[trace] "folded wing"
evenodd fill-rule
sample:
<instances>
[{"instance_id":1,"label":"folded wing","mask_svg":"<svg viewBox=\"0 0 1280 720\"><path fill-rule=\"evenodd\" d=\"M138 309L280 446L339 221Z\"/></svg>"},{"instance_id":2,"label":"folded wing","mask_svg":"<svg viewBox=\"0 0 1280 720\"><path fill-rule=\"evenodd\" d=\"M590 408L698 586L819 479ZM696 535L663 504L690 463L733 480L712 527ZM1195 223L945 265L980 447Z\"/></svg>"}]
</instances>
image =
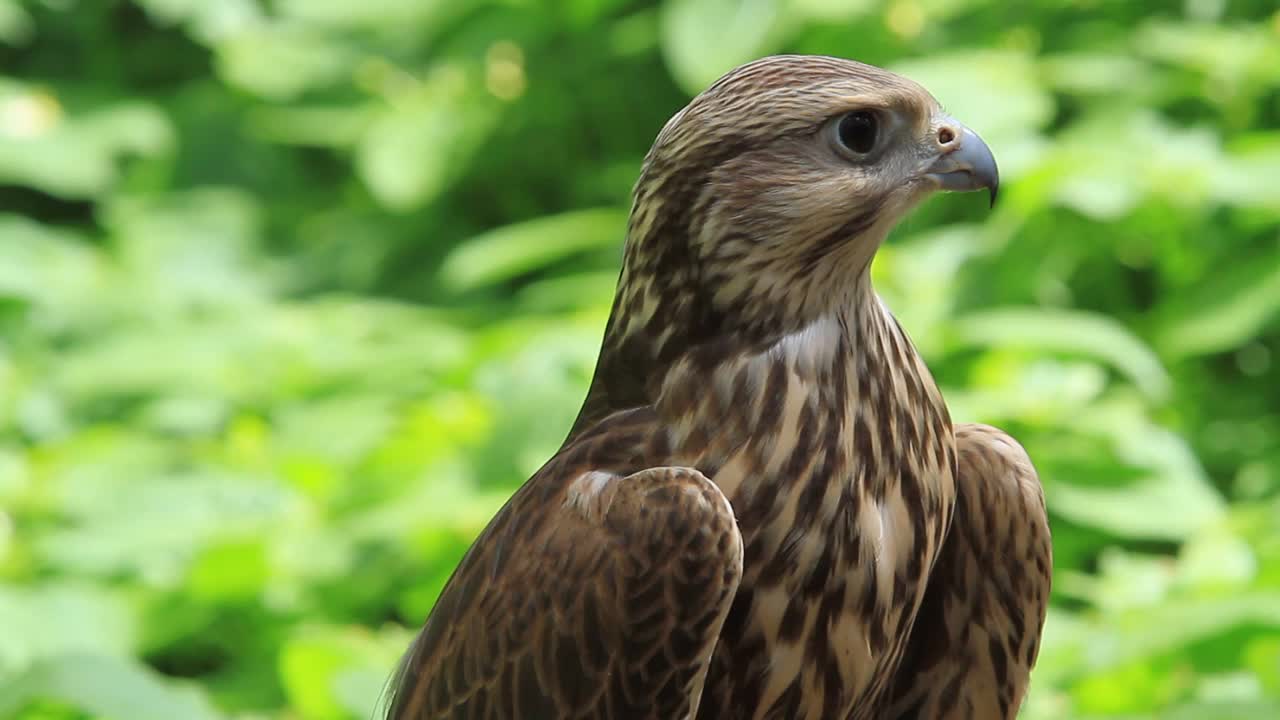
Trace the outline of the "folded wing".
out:
<instances>
[{"instance_id":1,"label":"folded wing","mask_svg":"<svg viewBox=\"0 0 1280 720\"><path fill-rule=\"evenodd\" d=\"M560 460L553 460L510 500L472 547L449 582L393 682L388 717L393 720L582 718L671 720L695 715L709 659L742 573L742 542L730 505L718 488L698 471L681 467L655 467L624 475Z\"/></svg>"},{"instance_id":2,"label":"folded wing","mask_svg":"<svg viewBox=\"0 0 1280 720\"><path fill-rule=\"evenodd\" d=\"M1052 548L1043 492L1035 470L1022 447L1003 431L984 425L962 424L955 427L958 463L956 509L944 546L930 577L925 599L913 626L909 648L895 680L892 710L883 716L888 720L959 720L963 718L1014 719L1021 704L1038 651L1038 644L1049 600Z\"/></svg>"}]
</instances>

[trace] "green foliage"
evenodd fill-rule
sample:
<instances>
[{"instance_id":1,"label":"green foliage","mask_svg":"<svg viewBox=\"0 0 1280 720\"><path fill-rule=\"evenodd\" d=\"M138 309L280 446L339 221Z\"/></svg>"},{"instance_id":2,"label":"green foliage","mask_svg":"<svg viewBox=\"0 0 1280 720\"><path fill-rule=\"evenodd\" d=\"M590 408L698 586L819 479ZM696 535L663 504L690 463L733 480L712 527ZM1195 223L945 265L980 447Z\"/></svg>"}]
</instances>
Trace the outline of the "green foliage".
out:
<instances>
[{"instance_id":1,"label":"green foliage","mask_svg":"<svg viewBox=\"0 0 1280 720\"><path fill-rule=\"evenodd\" d=\"M1009 3L988 0L305 0L0 0L0 718L367 718L390 670L468 544L510 492L560 444L586 388L616 275L631 185L652 137L690 94L736 63L779 50L839 54L898 69L921 81L995 149L1004 175L1003 201L989 214L977 196L935 198L904 224L873 267L877 283L933 366L958 419L1001 423L1023 439L1040 468L1054 520L1056 596L1025 718L1255 718L1280 716L1280 241L1280 21L1273 2Z\"/></svg>"}]
</instances>

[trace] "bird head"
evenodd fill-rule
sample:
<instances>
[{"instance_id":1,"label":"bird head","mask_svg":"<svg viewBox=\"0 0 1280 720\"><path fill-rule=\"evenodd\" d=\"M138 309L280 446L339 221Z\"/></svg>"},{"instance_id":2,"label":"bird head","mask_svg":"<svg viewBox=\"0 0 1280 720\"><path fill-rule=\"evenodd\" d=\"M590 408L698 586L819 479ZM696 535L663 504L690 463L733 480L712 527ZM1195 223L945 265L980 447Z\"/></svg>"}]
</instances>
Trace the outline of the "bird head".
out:
<instances>
[{"instance_id":1,"label":"bird head","mask_svg":"<svg viewBox=\"0 0 1280 720\"><path fill-rule=\"evenodd\" d=\"M938 190L988 190L994 203L999 174L991 151L975 133L944 112L937 101L919 84L883 69L843 59L813 56L774 56L731 70L668 121L649 153L636 188L628 245L630 270L690 267L697 275L684 280L700 285L714 313L730 325L765 322L786 328L844 300L858 287L876 250L892 227L924 198Z\"/></svg>"},{"instance_id":2,"label":"bird head","mask_svg":"<svg viewBox=\"0 0 1280 720\"><path fill-rule=\"evenodd\" d=\"M743 65L722 77L669 120L649 151L635 189L622 273L592 386L574 432L610 411L652 401L651 385L675 359L700 346L758 349L833 312L859 317L859 310L874 305L867 272L871 259L888 232L912 208L935 190L988 190L994 202L999 177L991 152L977 135L944 112L934 98L918 84L893 73L853 61L820 56L774 56Z\"/></svg>"}]
</instances>

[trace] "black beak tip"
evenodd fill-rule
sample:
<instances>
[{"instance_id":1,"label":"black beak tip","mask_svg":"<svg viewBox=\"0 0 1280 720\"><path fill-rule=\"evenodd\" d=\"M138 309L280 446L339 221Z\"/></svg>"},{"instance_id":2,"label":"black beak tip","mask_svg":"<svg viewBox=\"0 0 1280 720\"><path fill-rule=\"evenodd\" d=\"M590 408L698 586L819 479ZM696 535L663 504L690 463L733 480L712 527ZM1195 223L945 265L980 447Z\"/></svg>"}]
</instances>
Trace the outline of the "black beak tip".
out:
<instances>
[{"instance_id":1,"label":"black beak tip","mask_svg":"<svg viewBox=\"0 0 1280 720\"><path fill-rule=\"evenodd\" d=\"M989 189L989 208L993 208L996 203L998 192L998 184L993 184Z\"/></svg>"}]
</instances>

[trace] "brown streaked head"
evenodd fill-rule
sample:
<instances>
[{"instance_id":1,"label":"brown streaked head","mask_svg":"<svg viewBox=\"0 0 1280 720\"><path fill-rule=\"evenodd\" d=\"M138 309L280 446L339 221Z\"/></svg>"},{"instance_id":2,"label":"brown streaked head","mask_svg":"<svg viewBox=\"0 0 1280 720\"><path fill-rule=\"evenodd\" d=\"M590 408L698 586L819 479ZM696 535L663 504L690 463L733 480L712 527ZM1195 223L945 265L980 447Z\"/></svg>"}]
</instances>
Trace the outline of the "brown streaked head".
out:
<instances>
[{"instance_id":1,"label":"brown streaked head","mask_svg":"<svg viewBox=\"0 0 1280 720\"><path fill-rule=\"evenodd\" d=\"M684 243L716 310L730 313L762 301L792 308L805 317L843 295L843 289L856 284L885 235L909 210L934 191L989 189L993 199L999 179L991 151L976 134L943 112L929 92L915 82L879 68L847 60L820 56L772 56L741 66L718 80L669 121L652 146L637 186L629 236L628 262L665 253L664 243Z\"/></svg>"},{"instance_id":2,"label":"brown streaked head","mask_svg":"<svg viewBox=\"0 0 1280 720\"><path fill-rule=\"evenodd\" d=\"M739 348L762 347L830 312L861 307L869 297L866 268L887 233L915 204L934 191L989 189L994 196L998 175L990 152L978 136L944 113L930 93L909 79L869 65L823 56L773 56L750 63L727 73L668 121L650 150L635 189L623 269L590 393L574 432L610 411L652 402L651 385L672 361L694 347L724 342Z\"/></svg>"}]
</instances>

